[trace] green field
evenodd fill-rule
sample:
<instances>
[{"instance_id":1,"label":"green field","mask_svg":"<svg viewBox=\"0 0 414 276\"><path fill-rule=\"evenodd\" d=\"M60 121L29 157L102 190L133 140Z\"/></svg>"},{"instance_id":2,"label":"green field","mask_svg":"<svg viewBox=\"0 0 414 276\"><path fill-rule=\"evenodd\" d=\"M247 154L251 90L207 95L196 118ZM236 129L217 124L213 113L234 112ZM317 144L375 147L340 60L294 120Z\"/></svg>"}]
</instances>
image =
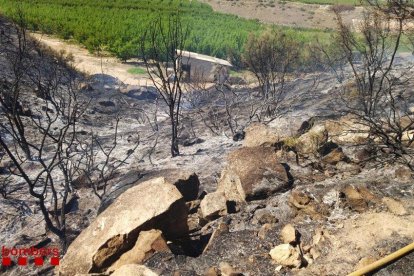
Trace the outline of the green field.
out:
<instances>
[{"instance_id":1,"label":"green field","mask_svg":"<svg viewBox=\"0 0 414 276\"><path fill-rule=\"evenodd\" d=\"M21 6L27 20L29 29L49 34L53 34L65 39L73 39L86 47L92 52L98 49L104 49L124 60L138 56L140 39L149 22L160 16L166 19L171 11L179 11L183 20L190 28L190 33L187 45L188 50L224 58L239 59L248 34L252 32L259 32L268 27L256 21L243 19L233 15L228 15L214 12L210 6L196 1L162 0L45 0L19 0ZM322 31L285 28L287 32L304 42L313 40L315 35L326 36ZM0 0L0 9L8 17L14 17L17 2L13 0Z\"/></svg>"},{"instance_id":2,"label":"green field","mask_svg":"<svg viewBox=\"0 0 414 276\"><path fill-rule=\"evenodd\" d=\"M136 68L132 68L127 71L128 73L136 75L142 75L147 74L147 73L146 69L139 67L134 67Z\"/></svg>"}]
</instances>

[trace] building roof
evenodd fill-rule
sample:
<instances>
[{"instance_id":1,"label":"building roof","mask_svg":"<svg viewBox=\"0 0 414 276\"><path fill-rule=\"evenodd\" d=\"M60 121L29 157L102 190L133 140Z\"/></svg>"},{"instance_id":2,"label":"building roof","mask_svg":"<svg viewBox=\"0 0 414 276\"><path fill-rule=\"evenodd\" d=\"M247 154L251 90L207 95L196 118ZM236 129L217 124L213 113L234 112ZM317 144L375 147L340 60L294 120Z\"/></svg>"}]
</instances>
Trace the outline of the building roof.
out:
<instances>
[{"instance_id":1,"label":"building roof","mask_svg":"<svg viewBox=\"0 0 414 276\"><path fill-rule=\"evenodd\" d=\"M225 60L210 56L192 52L182 50L181 53L183 58L184 57L191 58L201 60L226 66L232 67L232 64L229 62ZM176 50L179 51L181 50Z\"/></svg>"}]
</instances>

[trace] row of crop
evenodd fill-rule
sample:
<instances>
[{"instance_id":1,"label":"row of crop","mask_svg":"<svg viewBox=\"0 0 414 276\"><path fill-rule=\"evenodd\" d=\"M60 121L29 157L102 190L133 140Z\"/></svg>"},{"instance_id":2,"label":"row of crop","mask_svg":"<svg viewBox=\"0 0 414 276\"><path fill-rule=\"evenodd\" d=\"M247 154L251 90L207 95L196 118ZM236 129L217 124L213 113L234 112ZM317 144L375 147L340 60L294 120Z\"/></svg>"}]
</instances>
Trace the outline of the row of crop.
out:
<instances>
[{"instance_id":1,"label":"row of crop","mask_svg":"<svg viewBox=\"0 0 414 276\"><path fill-rule=\"evenodd\" d=\"M198 52L223 58L231 58L235 63L239 62L244 45L249 33L261 32L266 26L253 20L245 20L233 15L227 15L215 12L207 5L195 1L161 0L149 1L143 0L20 0L20 6L30 29L49 34L54 34L66 39L73 39L82 44L91 51L95 51L99 49L106 49L116 56L124 60L138 56L141 37L148 27L149 23L159 17L167 20L169 12L180 12L184 26L188 26L190 31L187 42L187 50ZM15 0L0 0L0 9L8 16L13 17L17 6ZM286 31L292 33L298 40L305 41L316 33L312 31L290 29Z\"/></svg>"}]
</instances>

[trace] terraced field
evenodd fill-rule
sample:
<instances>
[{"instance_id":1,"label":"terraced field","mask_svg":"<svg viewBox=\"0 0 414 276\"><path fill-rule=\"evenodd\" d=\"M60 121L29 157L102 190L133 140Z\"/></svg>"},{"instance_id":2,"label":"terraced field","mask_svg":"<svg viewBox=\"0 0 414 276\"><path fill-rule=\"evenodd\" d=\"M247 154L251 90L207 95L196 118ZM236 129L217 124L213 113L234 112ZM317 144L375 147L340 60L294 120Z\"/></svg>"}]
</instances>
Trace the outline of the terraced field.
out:
<instances>
[{"instance_id":1,"label":"terraced field","mask_svg":"<svg viewBox=\"0 0 414 276\"><path fill-rule=\"evenodd\" d=\"M352 24L353 20L361 18L363 9L361 6L354 6L360 1L344 0L335 1L327 0L299 0L295 1L261 0L240 0L234 1L224 0L201 0L212 6L215 11L234 15L253 20L257 20L263 23L273 24L283 26L307 28L323 30L328 29L332 29L336 27L335 17L333 9L339 9L345 22Z\"/></svg>"},{"instance_id":2,"label":"terraced field","mask_svg":"<svg viewBox=\"0 0 414 276\"><path fill-rule=\"evenodd\" d=\"M148 24L160 15L165 20L170 12L179 12L186 25L190 26L190 33L186 49L223 58L231 56L236 59L240 57L246 39L249 33L259 32L268 27L258 20L241 18L237 15L230 15L217 12L208 4L197 1L161 0L154 1L140 0L73 0L21 0L20 6L24 13L29 28L34 31L39 31L46 34L53 34L64 39L71 39L82 44L92 52L98 50L106 50L124 60L137 56L139 52L139 45L142 34L148 28ZM315 35L324 35L321 31L315 30L284 28L287 32L304 42L313 40ZM8 17L16 17L16 0L0 0L0 10Z\"/></svg>"}]
</instances>

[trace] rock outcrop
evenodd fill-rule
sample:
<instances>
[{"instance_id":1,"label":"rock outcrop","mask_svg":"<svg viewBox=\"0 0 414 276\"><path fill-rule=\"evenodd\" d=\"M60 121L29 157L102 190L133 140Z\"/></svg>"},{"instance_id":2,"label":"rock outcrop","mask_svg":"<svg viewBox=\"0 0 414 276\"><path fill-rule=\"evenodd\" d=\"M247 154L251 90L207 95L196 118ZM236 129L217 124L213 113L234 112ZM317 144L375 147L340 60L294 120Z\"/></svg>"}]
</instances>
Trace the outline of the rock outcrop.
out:
<instances>
[{"instance_id":1,"label":"rock outcrop","mask_svg":"<svg viewBox=\"0 0 414 276\"><path fill-rule=\"evenodd\" d=\"M243 144L244 147L255 147L260 146L264 147L268 146L272 146L278 142L280 138L280 135L276 133L271 131L271 129L267 126L263 124L259 123L254 123L245 129L245 138Z\"/></svg>"},{"instance_id":2,"label":"rock outcrop","mask_svg":"<svg viewBox=\"0 0 414 276\"><path fill-rule=\"evenodd\" d=\"M270 147L252 147L250 148L241 148L230 153L228 157L228 165L223 171L218 186L217 190L223 192L228 201L242 202L246 200L250 200L260 198L265 198L270 195L288 189L293 183L293 178L289 172L289 167L285 164L278 163L278 157L274 149Z\"/></svg>"},{"instance_id":3,"label":"rock outcrop","mask_svg":"<svg viewBox=\"0 0 414 276\"><path fill-rule=\"evenodd\" d=\"M60 275L74 275L78 273L92 273L103 272L124 254L133 248L141 231L151 229L160 229L167 239L181 236L187 232L187 215L188 211L183 197L176 187L162 178L157 178L145 182L132 188L122 194L103 212L79 235L69 247L66 254L62 260L59 269Z\"/></svg>"}]
</instances>

